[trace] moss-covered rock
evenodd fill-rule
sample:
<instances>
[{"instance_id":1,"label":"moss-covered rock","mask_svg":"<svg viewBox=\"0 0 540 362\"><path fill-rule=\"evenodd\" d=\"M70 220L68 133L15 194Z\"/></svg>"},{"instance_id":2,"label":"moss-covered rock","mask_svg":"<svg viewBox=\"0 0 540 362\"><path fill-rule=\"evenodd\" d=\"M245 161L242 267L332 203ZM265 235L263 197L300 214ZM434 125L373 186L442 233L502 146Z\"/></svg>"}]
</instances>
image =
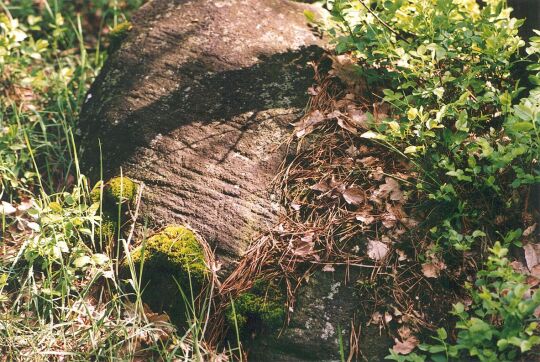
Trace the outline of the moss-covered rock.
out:
<instances>
[{"instance_id":1,"label":"moss-covered rock","mask_svg":"<svg viewBox=\"0 0 540 362\"><path fill-rule=\"evenodd\" d=\"M127 177L120 176L112 178L104 184L103 181L99 181L95 184L90 193L90 198L93 203L103 202L103 208L109 211L117 211L119 205L133 206L137 196L138 187L136 183Z\"/></svg>"},{"instance_id":2,"label":"moss-covered rock","mask_svg":"<svg viewBox=\"0 0 540 362\"><path fill-rule=\"evenodd\" d=\"M165 311L169 313L171 320L181 326L186 320L185 314L187 310L186 303L192 304L197 298L206 283L209 276L209 271L206 265L203 248L192 231L185 227L173 225L154 235L132 253L132 258L137 270L142 271L143 300L155 311Z\"/></svg>"},{"instance_id":3,"label":"moss-covered rock","mask_svg":"<svg viewBox=\"0 0 540 362\"><path fill-rule=\"evenodd\" d=\"M242 338L251 337L263 332L272 332L276 331L283 326L285 318L285 299L283 291L273 282L269 282L264 280L258 280L248 292L244 293L234 300L234 311L231 305L226 312L226 316L228 323L233 329L237 326Z\"/></svg>"},{"instance_id":4,"label":"moss-covered rock","mask_svg":"<svg viewBox=\"0 0 540 362\"><path fill-rule=\"evenodd\" d=\"M127 21L119 23L109 31L109 36L110 46L113 50L117 48L125 37L126 37L128 33L132 28L133 27L131 22Z\"/></svg>"},{"instance_id":5,"label":"moss-covered rock","mask_svg":"<svg viewBox=\"0 0 540 362\"><path fill-rule=\"evenodd\" d=\"M117 206L121 204L124 205L132 205L136 199L137 193L137 185L132 180L127 177L114 177L107 182L103 188L104 198L109 204L113 204Z\"/></svg>"},{"instance_id":6,"label":"moss-covered rock","mask_svg":"<svg viewBox=\"0 0 540 362\"><path fill-rule=\"evenodd\" d=\"M144 259L144 267L157 268L175 273L190 274L192 278L202 280L209 273L205 263L204 252L194 233L184 226L168 226L162 231L149 238L144 245L137 249L132 255L132 260L137 263Z\"/></svg>"},{"instance_id":7,"label":"moss-covered rock","mask_svg":"<svg viewBox=\"0 0 540 362\"><path fill-rule=\"evenodd\" d=\"M103 186L103 181L100 180L95 184L90 193L90 198L92 203L98 203L101 201L101 197Z\"/></svg>"}]
</instances>

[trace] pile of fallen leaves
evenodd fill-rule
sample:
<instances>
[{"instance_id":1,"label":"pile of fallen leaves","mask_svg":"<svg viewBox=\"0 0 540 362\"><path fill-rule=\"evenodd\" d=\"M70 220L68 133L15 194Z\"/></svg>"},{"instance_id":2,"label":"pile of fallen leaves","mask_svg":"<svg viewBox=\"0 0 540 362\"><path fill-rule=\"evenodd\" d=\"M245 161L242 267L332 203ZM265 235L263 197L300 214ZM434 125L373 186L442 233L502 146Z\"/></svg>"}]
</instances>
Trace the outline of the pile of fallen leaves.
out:
<instances>
[{"instance_id":1,"label":"pile of fallen leaves","mask_svg":"<svg viewBox=\"0 0 540 362\"><path fill-rule=\"evenodd\" d=\"M362 84L352 82L344 85L340 77L347 59L334 59L334 68L328 73L320 72L315 63L316 85L308 90L311 98L306 116L294 125L295 131L289 145L292 156L283 166L278 185L283 195L282 204L288 209L278 226L251 246L235 270L221 285L219 294L230 298L223 298L224 302L250 288L256 279L280 277L287 284L289 309L294 311L295 293L307 276L317 269L331 273L337 266L367 270L365 283L378 286L368 290L359 288L367 324L375 324L388 329L396 338L395 350L410 353L419 342L415 334L427 327L431 329L445 324L448 312L458 297L454 291L446 287L447 281L436 280L446 268L445 264L416 233L423 215L417 214L415 208L416 197L412 180L417 176L406 158L400 159L388 148L362 136L367 130L367 123L387 118L387 105L363 98L360 94L367 94Z\"/></svg>"}]
</instances>

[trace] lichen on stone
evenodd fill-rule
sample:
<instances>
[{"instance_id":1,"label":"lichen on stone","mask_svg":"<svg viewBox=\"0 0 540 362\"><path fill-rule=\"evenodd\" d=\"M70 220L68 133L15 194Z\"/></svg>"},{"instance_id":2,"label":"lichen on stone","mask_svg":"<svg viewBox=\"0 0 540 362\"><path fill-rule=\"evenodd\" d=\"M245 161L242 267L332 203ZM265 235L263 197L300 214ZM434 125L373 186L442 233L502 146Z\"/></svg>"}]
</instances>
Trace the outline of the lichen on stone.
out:
<instances>
[{"instance_id":1,"label":"lichen on stone","mask_svg":"<svg viewBox=\"0 0 540 362\"><path fill-rule=\"evenodd\" d=\"M283 292L280 289L273 281L269 282L261 279L255 282L254 286L248 291L242 294L234 300L234 309L230 305L226 313L226 317L229 324L233 329L236 325L243 337L249 336L262 331L275 331L282 327L285 319L284 298Z\"/></svg>"}]
</instances>

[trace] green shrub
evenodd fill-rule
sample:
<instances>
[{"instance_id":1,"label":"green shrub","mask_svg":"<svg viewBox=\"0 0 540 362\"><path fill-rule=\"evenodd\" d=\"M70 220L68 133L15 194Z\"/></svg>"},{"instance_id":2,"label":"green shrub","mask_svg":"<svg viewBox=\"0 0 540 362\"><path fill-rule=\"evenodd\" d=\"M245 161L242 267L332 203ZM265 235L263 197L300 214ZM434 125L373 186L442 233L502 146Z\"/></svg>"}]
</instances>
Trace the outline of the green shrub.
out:
<instances>
[{"instance_id":1,"label":"green shrub","mask_svg":"<svg viewBox=\"0 0 540 362\"><path fill-rule=\"evenodd\" d=\"M538 39L528 48L529 60L522 58L520 51L526 44L517 34L522 21L513 18L505 0L488 0L481 5L475 0L412 0L384 1L337 0L328 2L334 20L330 30L338 52L349 52L358 62L357 71L375 90L381 89L375 94L391 106L391 113L384 119L376 119L370 114L371 128L363 137L388 146L400 157L407 157L418 173L415 192L422 201L421 205L431 217L425 223L431 231L430 237L437 242L459 250L469 250L481 240L497 235L492 228L494 220L503 213L510 220L500 234L519 227L515 210L522 209L524 198L515 196L523 193L522 186L540 182L539 172L535 162L539 157L536 108L535 91L529 100L513 107L525 89L519 87L514 72L518 63L528 63L531 71L540 71L537 61ZM540 84L540 77L531 73L532 84Z\"/></svg>"},{"instance_id":2,"label":"green shrub","mask_svg":"<svg viewBox=\"0 0 540 362\"><path fill-rule=\"evenodd\" d=\"M508 249L502 247L500 243L496 243L487 262L485 270L479 272L475 287L470 289L473 302L469 310L465 310L465 306L460 303L454 305L453 313L459 320L455 326L459 331L455 344L448 340L447 332L443 329L438 330L435 344L424 344L419 346L420 350L425 351L425 355L413 354L406 356L400 356L391 350L391 354L388 359L399 361L422 361L426 359L436 361L461 361L473 358L482 361L509 361L516 360L521 354L529 351L535 346L540 344L540 337L538 333L538 324L534 315L535 310L540 306L540 291L532 292L523 275L514 271L506 257Z\"/></svg>"}]
</instances>

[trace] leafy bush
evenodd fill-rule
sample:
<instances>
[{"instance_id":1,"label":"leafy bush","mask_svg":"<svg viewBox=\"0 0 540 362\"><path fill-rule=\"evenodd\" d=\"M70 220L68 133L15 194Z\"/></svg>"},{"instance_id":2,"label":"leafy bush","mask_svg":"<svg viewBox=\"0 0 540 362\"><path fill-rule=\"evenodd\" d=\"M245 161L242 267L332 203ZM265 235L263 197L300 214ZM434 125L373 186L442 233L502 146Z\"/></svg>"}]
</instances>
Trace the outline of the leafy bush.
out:
<instances>
[{"instance_id":1,"label":"leafy bush","mask_svg":"<svg viewBox=\"0 0 540 362\"><path fill-rule=\"evenodd\" d=\"M385 118L368 114L369 128L361 137L386 146L408 160L417 176L415 187L407 190L427 216L422 225L427 242L436 244L443 257L462 251L473 251L502 236L506 245L520 245L523 227L533 227L526 196L530 185L540 183L539 149L540 37L531 38L528 48L517 32L524 21L513 18L506 0L484 0L481 5L477 0L330 0L326 2L332 16L328 26L338 53L347 53L356 63L355 72L365 82L373 102L383 102L391 107ZM414 354L401 356L392 351L391 358L398 361L459 360L474 358L484 361L510 360L540 343L535 322L529 322L540 302L540 292L530 297L531 290L521 275L512 270L505 256L508 250L497 243L493 248L485 269L478 274L476 288L469 289L474 302L467 312L462 304L455 305L453 313L459 320L457 342L448 342L446 330L438 330L437 344L421 346L430 356ZM528 78L524 88L517 79Z\"/></svg>"},{"instance_id":2,"label":"leafy bush","mask_svg":"<svg viewBox=\"0 0 540 362\"><path fill-rule=\"evenodd\" d=\"M389 117L383 120L371 119L371 130L365 133L364 137L387 145L409 159L420 173L416 187L425 207L432 211L432 239L459 250L468 250L494 228L494 221L500 220L501 215L522 208L523 198L519 198L520 187L540 181L536 160L539 155L534 90L530 98L513 107L523 90L514 79L513 71L518 63L527 62L519 54L525 43L517 34L522 21L513 18L505 0L488 0L481 6L474 0L337 1L328 1L335 25L330 31L334 35L337 52L350 52L358 62L357 73L367 80L368 86L393 108ZM537 53L537 38L527 52L533 56ZM516 220L508 216L505 225L516 228ZM538 83L538 75L530 75L531 82ZM539 71L538 65L534 64L529 69Z\"/></svg>"},{"instance_id":3,"label":"leafy bush","mask_svg":"<svg viewBox=\"0 0 540 362\"><path fill-rule=\"evenodd\" d=\"M520 353L529 352L532 347L540 344L540 338L537 334L538 323L535 321L534 312L540 305L540 292L531 293L531 288L525 281L525 276L514 271L506 257L508 249L502 247L500 243L496 243L487 262L485 270L479 272L475 287L470 289L473 301L471 309L467 311L461 302L454 305L453 313L459 320L455 326L459 331L456 343L449 342L447 332L442 328L437 331L436 343L419 345L420 350L425 351L428 356L414 353L407 356L400 356L392 350L388 359L399 361L423 361L427 358L434 361L467 360L473 358L483 361L507 361L516 360Z\"/></svg>"}]
</instances>

